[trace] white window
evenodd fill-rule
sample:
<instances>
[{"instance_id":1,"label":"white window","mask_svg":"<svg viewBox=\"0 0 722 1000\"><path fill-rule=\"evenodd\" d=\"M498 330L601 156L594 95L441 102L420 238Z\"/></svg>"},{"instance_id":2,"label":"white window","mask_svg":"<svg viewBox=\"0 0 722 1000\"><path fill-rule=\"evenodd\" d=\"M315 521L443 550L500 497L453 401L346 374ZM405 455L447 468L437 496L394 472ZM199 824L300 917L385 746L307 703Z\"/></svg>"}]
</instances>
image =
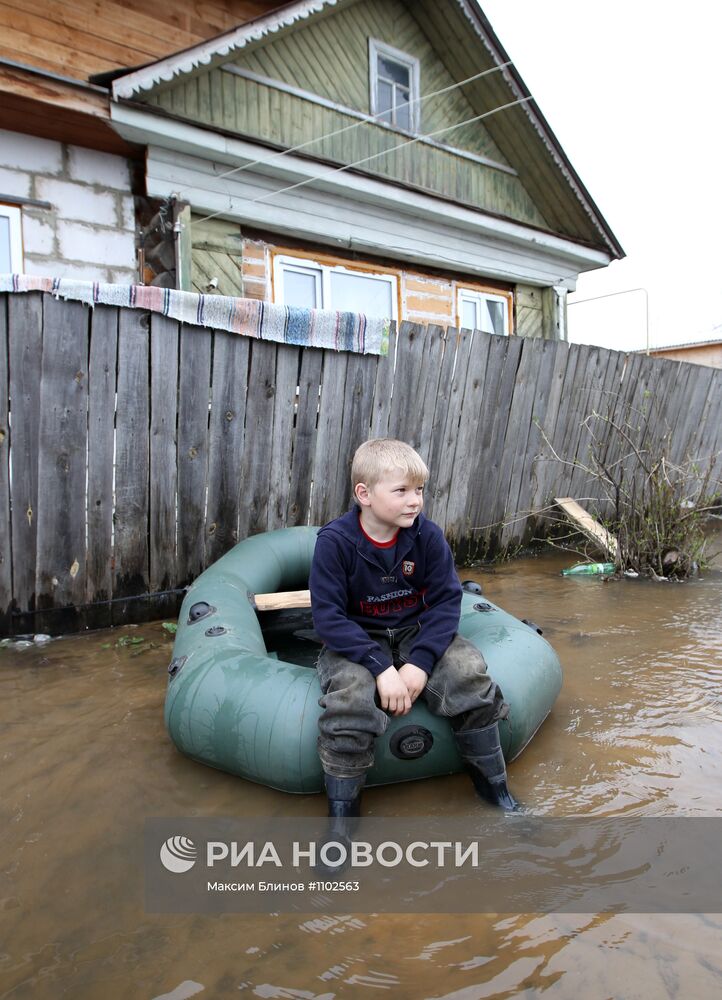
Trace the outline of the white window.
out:
<instances>
[{"instance_id":1,"label":"white window","mask_svg":"<svg viewBox=\"0 0 722 1000\"><path fill-rule=\"evenodd\" d=\"M484 291L460 288L457 294L457 312L459 325L464 328L481 330L485 332L503 335L508 335L510 331L509 315L510 317L511 296L496 294Z\"/></svg>"},{"instance_id":2,"label":"white window","mask_svg":"<svg viewBox=\"0 0 722 1000\"><path fill-rule=\"evenodd\" d=\"M417 132L419 128L419 61L411 56L375 39L369 39L370 93L371 113L379 119L404 130Z\"/></svg>"},{"instance_id":3,"label":"white window","mask_svg":"<svg viewBox=\"0 0 722 1000\"><path fill-rule=\"evenodd\" d=\"M334 265L283 255L275 255L274 260L274 302L310 308L357 312L370 316L397 319L397 275L357 270L340 265Z\"/></svg>"},{"instance_id":4,"label":"white window","mask_svg":"<svg viewBox=\"0 0 722 1000\"><path fill-rule=\"evenodd\" d=\"M23 271L22 255L21 212L19 208L12 206L0 204L0 273L19 273Z\"/></svg>"}]
</instances>

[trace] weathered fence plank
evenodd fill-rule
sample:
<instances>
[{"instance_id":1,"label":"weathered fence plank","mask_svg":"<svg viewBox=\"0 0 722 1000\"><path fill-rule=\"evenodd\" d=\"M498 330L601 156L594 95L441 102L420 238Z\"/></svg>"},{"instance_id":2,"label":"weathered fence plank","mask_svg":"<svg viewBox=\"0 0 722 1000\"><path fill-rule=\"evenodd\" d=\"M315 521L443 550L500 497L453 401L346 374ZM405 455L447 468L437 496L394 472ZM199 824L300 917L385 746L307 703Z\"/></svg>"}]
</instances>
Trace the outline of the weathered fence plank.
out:
<instances>
[{"instance_id":1,"label":"weathered fence plank","mask_svg":"<svg viewBox=\"0 0 722 1000\"><path fill-rule=\"evenodd\" d=\"M433 327L434 332L439 331L443 340L441 360L439 366L436 395L428 398L428 412L432 415L424 430L424 445L422 453L426 458L431 477L430 482L427 487L425 509L432 520L437 517L436 512L445 508L448 496L448 483L451 477L452 465L442 472L445 436L451 403L453 387L453 375L459 337L456 328L451 327L446 330L439 327Z\"/></svg>"},{"instance_id":2,"label":"weathered fence plank","mask_svg":"<svg viewBox=\"0 0 722 1000\"><path fill-rule=\"evenodd\" d=\"M435 398L437 393L444 346L444 333L440 327L421 327L404 321L399 329L399 350L394 381L395 392L392 399L388 435L407 442L418 451L428 454L428 446L431 436L434 408L427 403Z\"/></svg>"},{"instance_id":3,"label":"weathered fence plank","mask_svg":"<svg viewBox=\"0 0 722 1000\"><path fill-rule=\"evenodd\" d=\"M206 498L208 463L209 416L212 340L209 334L202 335L196 328L182 324L180 334L180 361L178 405L178 511L177 554L178 580L181 585L189 584L205 567L206 532Z\"/></svg>"},{"instance_id":4,"label":"weathered fence plank","mask_svg":"<svg viewBox=\"0 0 722 1000\"><path fill-rule=\"evenodd\" d=\"M9 422L8 341L7 307L8 295L0 295L0 634L5 634L10 631L12 592L12 562L10 504L10 471L9 467L10 449Z\"/></svg>"},{"instance_id":5,"label":"weathered fence plank","mask_svg":"<svg viewBox=\"0 0 722 1000\"><path fill-rule=\"evenodd\" d=\"M457 355L457 367L460 363L464 379L462 411L464 415L460 423L456 451L456 460L452 471L447 508L446 530L450 541L459 551L470 537L473 529L475 512L473 505L468 503L469 495L474 496L474 487L484 476L484 458L481 452L481 426L478 418L465 419L467 415L478 415L485 405L486 382L485 378L490 350L490 338L475 330L470 339L467 361Z\"/></svg>"},{"instance_id":6,"label":"weathered fence plank","mask_svg":"<svg viewBox=\"0 0 722 1000\"><path fill-rule=\"evenodd\" d=\"M114 506L113 502L115 410L119 309L98 304L92 311L88 374L88 471L87 526L88 542L85 599L87 605L84 615L86 628L99 628L109 626L112 621L110 602L113 591L113 528Z\"/></svg>"},{"instance_id":7,"label":"weathered fence plank","mask_svg":"<svg viewBox=\"0 0 722 1000\"><path fill-rule=\"evenodd\" d=\"M505 447L515 448L515 436L519 429L510 425L510 415L513 402L513 392L523 344L522 339L491 336L487 382L494 389L486 396L479 418L482 427L481 446L481 459L484 476L479 492L474 491L470 499L471 521L476 533L476 542L479 555L497 546L503 524L508 514L507 508L508 488L511 471Z\"/></svg>"},{"instance_id":8,"label":"weathered fence plank","mask_svg":"<svg viewBox=\"0 0 722 1000\"><path fill-rule=\"evenodd\" d=\"M373 395L373 382L376 372L376 358L358 355L350 355L347 362L344 403L338 445L340 465L345 466L345 477L339 469L338 489L334 492L334 500L342 509L346 509L351 501L350 471L353 454L360 444L368 439Z\"/></svg>"},{"instance_id":9,"label":"weathered fence plank","mask_svg":"<svg viewBox=\"0 0 722 1000\"><path fill-rule=\"evenodd\" d=\"M289 500L287 515L289 525L305 524L311 496L311 478L308 471L314 466L317 437L316 433L323 354L321 350L310 349L302 352L301 369L299 376L299 391L290 475Z\"/></svg>"},{"instance_id":10,"label":"weathered fence plank","mask_svg":"<svg viewBox=\"0 0 722 1000\"><path fill-rule=\"evenodd\" d=\"M378 358L377 375L372 410L372 417L370 437L375 438L382 438L388 436L389 419L391 408L398 340L396 325L392 324L389 337L388 356Z\"/></svg>"},{"instance_id":11,"label":"weathered fence plank","mask_svg":"<svg viewBox=\"0 0 722 1000\"><path fill-rule=\"evenodd\" d=\"M206 559L209 563L215 561L239 540L238 527L240 504L239 480L244 446L244 422L246 411L250 346L249 338L222 331L214 331L212 391L210 422L208 486L207 541Z\"/></svg>"},{"instance_id":12,"label":"weathered fence plank","mask_svg":"<svg viewBox=\"0 0 722 1000\"><path fill-rule=\"evenodd\" d=\"M130 597L148 592L149 578L149 550L148 527L149 497L149 356L149 315L131 310L121 310L119 321L116 438L115 508L114 527L115 532L113 598ZM114 606L113 621L125 621L132 605L120 603Z\"/></svg>"},{"instance_id":13,"label":"weathered fence plank","mask_svg":"<svg viewBox=\"0 0 722 1000\"><path fill-rule=\"evenodd\" d=\"M34 612L36 604L35 587L37 535L40 377L43 339L43 297L39 292L8 297L9 377L11 408L12 501L11 524L13 563L13 596L17 611ZM34 621L31 615L26 618L14 616L12 628L17 632L33 632Z\"/></svg>"},{"instance_id":14,"label":"weathered fence plank","mask_svg":"<svg viewBox=\"0 0 722 1000\"><path fill-rule=\"evenodd\" d=\"M339 454L339 428L345 402L345 389L348 354L325 351L323 367L317 431L317 438L313 469L313 491L311 501L311 523L322 525L347 508L349 490L347 484L348 456Z\"/></svg>"},{"instance_id":15,"label":"weathered fence plank","mask_svg":"<svg viewBox=\"0 0 722 1000\"><path fill-rule=\"evenodd\" d=\"M581 389L579 398L578 431L575 448L577 463L571 474L569 481L569 495L579 497L596 494L598 490L594 475L593 443L597 420L592 415L599 410L603 395L604 382L610 352L598 347L593 347L588 351L584 382L586 393Z\"/></svg>"},{"instance_id":16,"label":"weathered fence plank","mask_svg":"<svg viewBox=\"0 0 722 1000\"><path fill-rule=\"evenodd\" d=\"M540 526L548 521L548 515L545 509L551 502L551 487L553 471L558 465L551 452L555 438L557 422L569 353L568 346L564 344L565 349L556 349L557 345L552 341L545 341L547 352L552 361L552 371L546 405L538 411L539 423L537 428L538 434L534 444L530 477L532 488L530 498L530 509L540 513L532 518L534 530L538 530Z\"/></svg>"},{"instance_id":17,"label":"weathered fence plank","mask_svg":"<svg viewBox=\"0 0 722 1000\"><path fill-rule=\"evenodd\" d=\"M273 425L273 435L269 442L269 455L270 467L267 474L269 489L268 529L273 530L286 526L290 491L290 475L293 447L294 422L299 371L299 348L285 345L279 345L276 357L276 365Z\"/></svg>"},{"instance_id":18,"label":"weathered fence plank","mask_svg":"<svg viewBox=\"0 0 722 1000\"><path fill-rule=\"evenodd\" d=\"M443 525L447 524L448 507L450 499L462 413L469 349L473 333L468 330L454 331L455 337L450 329L440 385L443 389L443 395L436 402L438 433L438 439L429 455L429 466L431 478L429 511L434 520Z\"/></svg>"},{"instance_id":19,"label":"weathered fence plank","mask_svg":"<svg viewBox=\"0 0 722 1000\"><path fill-rule=\"evenodd\" d=\"M48 296L44 304L44 332L41 368L38 468L38 494L42 501L38 506L37 523L36 608L54 611L36 621L35 629L69 631L78 626L75 609L84 603L86 574L85 490L86 486L87 404L87 381L89 308L77 302L65 303Z\"/></svg>"},{"instance_id":20,"label":"weathered fence plank","mask_svg":"<svg viewBox=\"0 0 722 1000\"><path fill-rule=\"evenodd\" d=\"M538 395L545 399L548 386L538 386L542 378L544 340L539 339L524 341L515 381L508 427L513 434L514 448L506 446L509 481L504 510L504 522L499 537L501 546L519 545L524 534L528 515L527 500L529 493L531 477L531 463L529 457L529 439L533 429L534 410ZM544 378L549 379L552 373L544 368Z\"/></svg>"},{"instance_id":21,"label":"weathered fence plank","mask_svg":"<svg viewBox=\"0 0 722 1000\"><path fill-rule=\"evenodd\" d=\"M692 423L687 438L687 455L690 460L698 459L700 467L706 467L712 454L712 446L715 428L719 429L719 421L713 422L706 415L711 416L714 411L714 400L718 401L717 412L719 412L720 388L719 384L715 385L715 371L707 369L705 376L700 376L689 403L690 410L697 415L697 420Z\"/></svg>"},{"instance_id":22,"label":"weathered fence plank","mask_svg":"<svg viewBox=\"0 0 722 1000\"><path fill-rule=\"evenodd\" d=\"M519 520L509 521L502 533L502 545L529 543L535 527L536 518L531 515L534 509L533 496L537 485L534 474L535 461L541 442L540 428L546 414L550 395L554 386L555 360L557 352L553 350L553 342L546 340L536 340L525 345L521 361L532 362L538 372L526 415L528 431L524 448L519 448L515 457L516 468L509 499L510 514L516 509ZM526 358L529 347L533 348ZM512 501L516 493L516 502Z\"/></svg>"},{"instance_id":23,"label":"weathered fence plank","mask_svg":"<svg viewBox=\"0 0 722 1000\"><path fill-rule=\"evenodd\" d=\"M178 456L176 430L178 395L177 388L179 353L179 322L154 313L151 317L150 344L150 425L149 563L149 582L152 592L165 591L174 588L177 577L176 556L176 517Z\"/></svg>"},{"instance_id":24,"label":"weathered fence plank","mask_svg":"<svg viewBox=\"0 0 722 1000\"><path fill-rule=\"evenodd\" d=\"M274 399L276 391L276 344L254 341L251 346L251 356L249 373L244 451L240 477L239 537L267 530L269 501L268 484L270 444L273 434Z\"/></svg>"}]
</instances>

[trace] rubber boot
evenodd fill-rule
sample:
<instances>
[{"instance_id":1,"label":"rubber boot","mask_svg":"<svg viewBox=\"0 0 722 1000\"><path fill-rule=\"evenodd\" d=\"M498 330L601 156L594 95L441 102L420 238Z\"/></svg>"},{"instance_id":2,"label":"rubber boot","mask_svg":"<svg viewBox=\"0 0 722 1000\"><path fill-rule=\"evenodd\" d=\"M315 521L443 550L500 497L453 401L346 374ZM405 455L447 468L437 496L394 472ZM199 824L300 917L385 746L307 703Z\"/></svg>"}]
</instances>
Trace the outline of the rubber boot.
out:
<instances>
[{"instance_id":1,"label":"rubber boot","mask_svg":"<svg viewBox=\"0 0 722 1000\"><path fill-rule=\"evenodd\" d=\"M355 829L360 815L361 792L366 780L366 774L354 777L340 778L326 773L324 777L328 803L328 823L324 837L319 849L330 842L340 843L349 853L351 845L351 836ZM317 871L327 874L338 874L348 866L348 859L336 865L326 864L319 859L315 867Z\"/></svg>"},{"instance_id":2,"label":"rubber boot","mask_svg":"<svg viewBox=\"0 0 722 1000\"><path fill-rule=\"evenodd\" d=\"M482 798L506 811L514 811L520 808L508 789L506 767L500 743L498 722L484 728L455 732L455 740L459 751L469 771L477 792Z\"/></svg>"}]
</instances>

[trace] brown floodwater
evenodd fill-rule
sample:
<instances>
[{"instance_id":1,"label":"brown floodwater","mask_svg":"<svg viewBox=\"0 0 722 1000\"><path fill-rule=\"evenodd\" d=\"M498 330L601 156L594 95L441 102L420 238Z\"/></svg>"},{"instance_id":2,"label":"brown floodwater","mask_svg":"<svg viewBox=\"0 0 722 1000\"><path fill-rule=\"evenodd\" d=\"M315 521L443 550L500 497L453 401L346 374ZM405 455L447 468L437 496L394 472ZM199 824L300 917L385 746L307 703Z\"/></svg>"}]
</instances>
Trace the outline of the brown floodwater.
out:
<instances>
[{"instance_id":1,"label":"brown floodwater","mask_svg":"<svg viewBox=\"0 0 722 1000\"><path fill-rule=\"evenodd\" d=\"M297 998L327 1000L385 994L412 1000L474 1000L489 997L607 998L716 997L722 990L722 914L293 915L158 916L144 913L141 841L144 819L155 816L321 816L321 796L289 796L203 767L177 754L164 732L162 711L172 639L157 623L54 640L45 646L0 649L0 997L16 1000L219 997ZM561 816L716 816L722 812L719 775L722 751L722 571L683 585L560 577L574 557L554 552L462 576L479 578L489 599L540 624L562 660L565 685L551 715L510 772L510 786L533 814ZM377 816L471 816L482 809L464 775L366 791L364 811Z\"/></svg>"}]
</instances>

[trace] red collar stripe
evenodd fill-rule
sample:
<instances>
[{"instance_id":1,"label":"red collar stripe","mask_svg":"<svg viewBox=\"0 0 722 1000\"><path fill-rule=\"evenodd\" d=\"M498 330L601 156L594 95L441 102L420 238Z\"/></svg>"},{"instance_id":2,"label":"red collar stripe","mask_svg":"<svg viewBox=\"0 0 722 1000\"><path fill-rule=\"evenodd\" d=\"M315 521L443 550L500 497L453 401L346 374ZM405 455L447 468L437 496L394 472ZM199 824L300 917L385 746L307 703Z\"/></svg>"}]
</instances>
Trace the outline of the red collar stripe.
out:
<instances>
[{"instance_id":1,"label":"red collar stripe","mask_svg":"<svg viewBox=\"0 0 722 1000\"><path fill-rule=\"evenodd\" d=\"M382 549L392 548L396 543L398 538L399 530L398 530L390 541L382 542L378 541L373 538L365 531L359 514L359 525L363 535L373 546Z\"/></svg>"}]
</instances>

